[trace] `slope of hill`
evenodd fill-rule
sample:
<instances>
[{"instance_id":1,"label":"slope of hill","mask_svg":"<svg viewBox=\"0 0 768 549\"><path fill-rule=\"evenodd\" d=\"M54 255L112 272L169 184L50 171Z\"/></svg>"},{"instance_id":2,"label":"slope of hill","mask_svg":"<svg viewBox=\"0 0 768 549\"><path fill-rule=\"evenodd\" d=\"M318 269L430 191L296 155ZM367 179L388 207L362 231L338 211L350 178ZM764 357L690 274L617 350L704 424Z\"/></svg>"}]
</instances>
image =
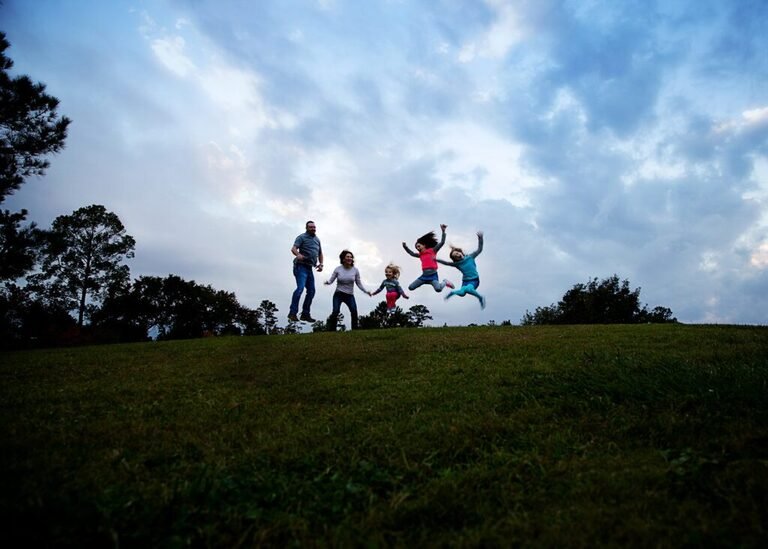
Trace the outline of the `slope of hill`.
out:
<instances>
[{"instance_id":1,"label":"slope of hill","mask_svg":"<svg viewBox=\"0 0 768 549\"><path fill-rule=\"evenodd\" d=\"M636 326L489 327L365 331L291 336L225 338L7 353L0 355L0 483L1 541L24 540L27 545L236 546L299 544L409 546L549 545L584 546L599 544L678 546L690 544L755 546L768 535L768 333L767 327L642 325Z\"/></svg>"}]
</instances>

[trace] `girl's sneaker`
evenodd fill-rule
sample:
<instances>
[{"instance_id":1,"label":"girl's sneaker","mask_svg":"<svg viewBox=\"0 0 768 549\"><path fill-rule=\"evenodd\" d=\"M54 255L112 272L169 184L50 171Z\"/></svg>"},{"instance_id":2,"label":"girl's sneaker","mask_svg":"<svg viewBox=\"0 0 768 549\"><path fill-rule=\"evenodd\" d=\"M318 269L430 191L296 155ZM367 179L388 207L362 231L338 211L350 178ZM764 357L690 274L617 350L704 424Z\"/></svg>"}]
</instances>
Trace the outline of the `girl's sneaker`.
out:
<instances>
[{"instance_id":1,"label":"girl's sneaker","mask_svg":"<svg viewBox=\"0 0 768 549\"><path fill-rule=\"evenodd\" d=\"M450 289L454 289L455 287L455 285L453 283L446 279L443 280L444 285L450 288Z\"/></svg>"}]
</instances>

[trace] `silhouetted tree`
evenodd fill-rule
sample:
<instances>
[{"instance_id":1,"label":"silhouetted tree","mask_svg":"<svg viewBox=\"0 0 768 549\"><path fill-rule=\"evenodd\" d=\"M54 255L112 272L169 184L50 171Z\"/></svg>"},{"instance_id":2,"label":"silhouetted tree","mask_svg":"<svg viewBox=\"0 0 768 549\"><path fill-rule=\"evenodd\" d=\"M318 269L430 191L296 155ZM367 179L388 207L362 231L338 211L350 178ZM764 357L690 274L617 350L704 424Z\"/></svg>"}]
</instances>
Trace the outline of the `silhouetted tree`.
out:
<instances>
[{"instance_id":1,"label":"silhouetted tree","mask_svg":"<svg viewBox=\"0 0 768 549\"><path fill-rule=\"evenodd\" d=\"M297 321L289 320L282 332L285 335L291 335L300 333L299 323Z\"/></svg>"},{"instance_id":2,"label":"silhouetted tree","mask_svg":"<svg viewBox=\"0 0 768 549\"><path fill-rule=\"evenodd\" d=\"M108 289L100 307L90 313L90 326L92 330L94 339L98 342L122 342L145 341L149 339L150 317L143 308L143 304L133 286L126 281L112 286Z\"/></svg>"},{"instance_id":3,"label":"silhouetted tree","mask_svg":"<svg viewBox=\"0 0 768 549\"><path fill-rule=\"evenodd\" d=\"M318 332L322 332L327 331L326 321L317 320L311 325L313 333Z\"/></svg>"},{"instance_id":4,"label":"silhouetted tree","mask_svg":"<svg viewBox=\"0 0 768 549\"><path fill-rule=\"evenodd\" d=\"M386 302L382 301L367 315L363 315L359 316L358 323L360 329L377 329L381 328L392 327L388 321L390 320L390 316L388 312ZM400 307L396 307L394 313L404 316Z\"/></svg>"},{"instance_id":5,"label":"silhouetted tree","mask_svg":"<svg viewBox=\"0 0 768 549\"><path fill-rule=\"evenodd\" d=\"M261 318L261 312L247 307L241 307L238 318L238 322L242 328L242 334L250 336L253 335L265 335L266 333Z\"/></svg>"},{"instance_id":6,"label":"silhouetted tree","mask_svg":"<svg viewBox=\"0 0 768 549\"><path fill-rule=\"evenodd\" d=\"M431 321L432 317L427 307L423 305L415 305L410 307L408 313L406 313L408 320L408 327L422 327L427 319Z\"/></svg>"},{"instance_id":7,"label":"silhouetted tree","mask_svg":"<svg viewBox=\"0 0 768 549\"><path fill-rule=\"evenodd\" d=\"M27 211L23 210L17 213L13 213L8 210L0 210L0 282L20 278L33 268L36 260L37 252L41 239L42 232L32 223L26 226L20 224L26 219Z\"/></svg>"},{"instance_id":8,"label":"silhouetted tree","mask_svg":"<svg viewBox=\"0 0 768 549\"><path fill-rule=\"evenodd\" d=\"M13 66L13 61L4 54L10 45L4 33L0 32L0 204L7 195L18 189L26 177L33 175L43 175L50 163L43 156L58 152L63 148L70 119L57 115L58 99L45 93L45 84L35 83L27 76L11 77L8 72Z\"/></svg>"},{"instance_id":9,"label":"silhouetted tree","mask_svg":"<svg viewBox=\"0 0 768 549\"><path fill-rule=\"evenodd\" d=\"M364 329L395 328L396 327L421 327L424 321L432 318L426 306L420 305L415 305L410 308L408 313L404 312L399 306L396 306L393 311L389 312L385 301L381 301L370 314L359 317L359 328Z\"/></svg>"},{"instance_id":10,"label":"silhouetted tree","mask_svg":"<svg viewBox=\"0 0 768 549\"><path fill-rule=\"evenodd\" d=\"M657 307L649 314L646 306L640 307L639 295L640 288L631 291L628 280L620 281L617 274L600 281L596 277L585 284L577 284L565 294L558 304L545 307L537 307L534 313L527 311L520 322L524 325L563 324L603 324L653 322L677 322L668 308Z\"/></svg>"},{"instance_id":11,"label":"silhouetted tree","mask_svg":"<svg viewBox=\"0 0 768 549\"><path fill-rule=\"evenodd\" d=\"M273 335L279 333L276 326L277 324L277 318L276 314L279 310L275 304L268 300L263 300L257 309L260 313L264 323L265 332L269 335Z\"/></svg>"},{"instance_id":12,"label":"silhouetted tree","mask_svg":"<svg viewBox=\"0 0 768 549\"><path fill-rule=\"evenodd\" d=\"M216 290L209 285L200 285L192 281L187 281L176 275L169 275L164 278L153 276L141 276L133 284L116 291L110 291L101 308L92 314L92 325L99 335L116 331L122 334L121 340L138 337L143 340L150 331L156 331L158 339L181 339L201 337L205 335L260 335L266 333L260 322L261 312L252 310L239 304L234 293Z\"/></svg>"},{"instance_id":13,"label":"silhouetted tree","mask_svg":"<svg viewBox=\"0 0 768 549\"><path fill-rule=\"evenodd\" d=\"M337 318L333 319L331 315L327 318L323 325L324 327L323 331L338 331L342 332L346 331L346 327L344 324L344 320L345 318L343 313L339 311ZM318 330L312 330L315 331L320 331Z\"/></svg>"},{"instance_id":14,"label":"silhouetted tree","mask_svg":"<svg viewBox=\"0 0 768 549\"><path fill-rule=\"evenodd\" d=\"M73 332L76 328L75 322L68 312L54 303L50 303L34 296L24 288L10 283L0 289L0 349L10 349L53 346L67 344L75 342Z\"/></svg>"},{"instance_id":15,"label":"silhouetted tree","mask_svg":"<svg viewBox=\"0 0 768 549\"><path fill-rule=\"evenodd\" d=\"M206 286L203 293L205 309L205 315L204 326L206 331L211 332L217 335L241 335L242 330L239 324L240 311L242 307L238 302L234 293L221 290L215 290L209 286Z\"/></svg>"},{"instance_id":16,"label":"silhouetted tree","mask_svg":"<svg viewBox=\"0 0 768 549\"><path fill-rule=\"evenodd\" d=\"M644 307L638 318L638 322L657 323L662 323L677 322L677 319L673 315L672 311L668 307L656 306L650 312Z\"/></svg>"},{"instance_id":17,"label":"silhouetted tree","mask_svg":"<svg viewBox=\"0 0 768 549\"><path fill-rule=\"evenodd\" d=\"M98 303L102 300L107 288L128 280L129 268L121 262L134 256L135 239L125 233L125 228L116 214L109 212L102 205L92 205L77 210L70 215L59 216L54 221L42 250L41 273L31 276L29 280L37 290L56 300L66 309L77 311L77 324L82 327L88 302Z\"/></svg>"},{"instance_id":18,"label":"silhouetted tree","mask_svg":"<svg viewBox=\"0 0 768 549\"><path fill-rule=\"evenodd\" d=\"M58 152L63 148L70 119L56 115L59 100L45 93L45 86L39 83L34 84L28 76L11 77L8 72L13 66L13 61L4 54L9 45L4 33L0 32L0 203L4 202L6 196L18 189L26 177L33 175L43 175L49 164L44 155ZM26 218L27 210L15 213L3 209L0 213L0 281L14 280L26 274L34 264L38 232L34 224L22 228L21 224Z\"/></svg>"}]
</instances>

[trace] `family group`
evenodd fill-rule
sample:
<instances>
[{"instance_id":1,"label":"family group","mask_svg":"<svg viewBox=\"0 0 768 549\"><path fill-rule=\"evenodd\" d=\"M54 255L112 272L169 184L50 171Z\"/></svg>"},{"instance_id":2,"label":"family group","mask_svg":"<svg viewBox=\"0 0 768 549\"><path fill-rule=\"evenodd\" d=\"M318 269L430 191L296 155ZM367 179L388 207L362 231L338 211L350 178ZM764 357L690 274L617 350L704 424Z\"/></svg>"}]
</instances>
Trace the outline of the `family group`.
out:
<instances>
[{"instance_id":1,"label":"family group","mask_svg":"<svg viewBox=\"0 0 768 549\"><path fill-rule=\"evenodd\" d=\"M481 307L485 309L485 297L478 293L479 279L475 258L483 251L483 232L477 232L478 246L474 252L467 254L460 248L452 246L449 255L451 262L437 258L437 253L445 243L447 225L440 224L441 238L439 242L434 232L427 233L416 240L413 252L404 241L402 246L408 254L421 260L422 274L407 287L412 291L423 285L431 285L436 292L442 292L445 286L452 290L445 296L446 300L454 296L474 295L479 301ZM352 329L357 329L358 315L354 292L355 285L371 297L385 291L387 309L391 314L399 298L410 299L399 283L400 267L390 262L384 270L385 277L376 291L368 291L362 283L359 271L354 265L354 253L344 249L339 255L340 265L335 268L325 285L337 284L333 297L332 312L328 322L329 331L335 331L342 303L346 304L350 312ZM296 282L296 288L292 295L288 318L292 321L316 322L311 316L310 310L315 291L314 268L320 273L323 269L323 254L321 242L316 233L316 224L312 221L306 221L305 232L297 236L291 249L294 256L293 271ZM438 264L454 267L462 273L462 282L459 288L446 279L440 280L438 276ZM301 296L306 291L300 316L298 316Z\"/></svg>"}]
</instances>

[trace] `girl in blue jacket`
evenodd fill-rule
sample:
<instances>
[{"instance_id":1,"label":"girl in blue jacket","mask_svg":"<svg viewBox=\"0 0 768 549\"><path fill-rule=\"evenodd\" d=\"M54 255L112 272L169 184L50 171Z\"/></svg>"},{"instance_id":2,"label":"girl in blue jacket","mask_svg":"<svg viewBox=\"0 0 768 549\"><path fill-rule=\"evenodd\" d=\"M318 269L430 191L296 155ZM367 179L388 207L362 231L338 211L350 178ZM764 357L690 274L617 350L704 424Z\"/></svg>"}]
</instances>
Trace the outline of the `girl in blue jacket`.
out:
<instances>
[{"instance_id":1,"label":"girl in blue jacket","mask_svg":"<svg viewBox=\"0 0 768 549\"><path fill-rule=\"evenodd\" d=\"M483 247L483 231L477 231L478 242L478 246L477 250L469 254L465 254L461 248L451 246L451 250L449 254L452 261L448 262L437 258L437 263L457 268L462 274L462 282L461 287L448 293L445 298L447 300L454 295L461 296L468 294L475 296L480 302L481 308L485 309L486 303L485 297L477 292L480 282L475 259L482 251Z\"/></svg>"}]
</instances>

